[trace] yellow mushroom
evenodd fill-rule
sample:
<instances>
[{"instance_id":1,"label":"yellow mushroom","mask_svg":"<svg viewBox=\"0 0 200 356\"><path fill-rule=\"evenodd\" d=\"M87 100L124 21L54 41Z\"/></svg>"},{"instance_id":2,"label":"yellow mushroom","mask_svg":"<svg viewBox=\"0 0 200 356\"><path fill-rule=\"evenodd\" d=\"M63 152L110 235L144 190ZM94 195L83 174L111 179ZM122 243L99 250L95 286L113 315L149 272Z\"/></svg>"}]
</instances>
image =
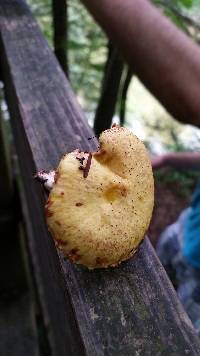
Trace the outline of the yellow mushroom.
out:
<instances>
[{"instance_id":1,"label":"yellow mushroom","mask_svg":"<svg viewBox=\"0 0 200 356\"><path fill-rule=\"evenodd\" d=\"M132 256L143 239L151 218L154 200L154 188L151 164L146 150L142 142L126 128L116 126L103 132L100 137L100 151L93 153L85 153L77 150L64 156L61 160L55 174L55 180L50 192L46 208L47 223L50 231L58 246L69 259L76 263L92 268L115 266Z\"/></svg>"}]
</instances>

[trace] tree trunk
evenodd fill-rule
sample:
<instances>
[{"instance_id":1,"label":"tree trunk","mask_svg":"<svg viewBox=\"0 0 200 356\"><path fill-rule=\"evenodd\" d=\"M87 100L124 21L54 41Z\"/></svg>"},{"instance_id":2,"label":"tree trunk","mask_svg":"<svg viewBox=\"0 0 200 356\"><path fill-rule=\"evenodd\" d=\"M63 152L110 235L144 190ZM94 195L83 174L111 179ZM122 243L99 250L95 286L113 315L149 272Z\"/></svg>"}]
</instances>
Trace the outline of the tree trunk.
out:
<instances>
[{"instance_id":1,"label":"tree trunk","mask_svg":"<svg viewBox=\"0 0 200 356\"><path fill-rule=\"evenodd\" d=\"M120 106L120 122L121 126L123 126L125 122L126 107L126 103L128 90L132 77L132 70L128 66L126 76L124 81L121 95Z\"/></svg>"},{"instance_id":2,"label":"tree trunk","mask_svg":"<svg viewBox=\"0 0 200 356\"><path fill-rule=\"evenodd\" d=\"M68 77L68 70L67 49L67 0L52 0L52 10L53 22L54 36L53 40L54 44L54 48L55 54L63 70L66 74Z\"/></svg>"},{"instance_id":3,"label":"tree trunk","mask_svg":"<svg viewBox=\"0 0 200 356\"><path fill-rule=\"evenodd\" d=\"M123 70L123 61L119 54L117 49L112 47L109 42L108 48L109 47L108 57L107 61L105 65L101 94L96 113L94 123L94 131L98 136L104 129L110 128L115 110L120 84L120 82Z\"/></svg>"}]
</instances>

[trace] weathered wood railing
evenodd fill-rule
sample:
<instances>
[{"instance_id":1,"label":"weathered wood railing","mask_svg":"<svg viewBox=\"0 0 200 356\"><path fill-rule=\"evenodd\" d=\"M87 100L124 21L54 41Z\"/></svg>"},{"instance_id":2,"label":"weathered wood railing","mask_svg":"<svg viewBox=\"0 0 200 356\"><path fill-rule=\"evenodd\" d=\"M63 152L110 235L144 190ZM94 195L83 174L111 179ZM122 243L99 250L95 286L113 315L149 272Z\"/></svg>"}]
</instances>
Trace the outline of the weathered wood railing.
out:
<instances>
[{"instance_id":1,"label":"weathered wood railing","mask_svg":"<svg viewBox=\"0 0 200 356\"><path fill-rule=\"evenodd\" d=\"M190 322L185 314L167 277L148 240L144 241L138 253L129 261L114 269L92 271L76 266L65 260L57 250L47 230L43 209L45 198L42 190L38 183L33 180L33 175L37 170L55 167L63 153L78 148L85 150L94 149L94 144L87 140L92 133L86 122L69 85L52 52L49 48L27 6L20 0L0 1L0 64L20 165L27 205L24 213L27 219L28 239L45 323L53 355L125 355L200 355L199 340Z\"/></svg>"}]
</instances>

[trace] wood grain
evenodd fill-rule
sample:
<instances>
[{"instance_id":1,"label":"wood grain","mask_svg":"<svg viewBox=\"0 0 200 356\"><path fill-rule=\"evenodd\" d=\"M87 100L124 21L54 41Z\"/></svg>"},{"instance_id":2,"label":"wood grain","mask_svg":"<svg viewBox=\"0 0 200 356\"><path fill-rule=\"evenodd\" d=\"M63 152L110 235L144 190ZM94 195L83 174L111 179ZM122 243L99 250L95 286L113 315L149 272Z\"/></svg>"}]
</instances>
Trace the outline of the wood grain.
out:
<instances>
[{"instance_id":1,"label":"wood grain","mask_svg":"<svg viewBox=\"0 0 200 356\"><path fill-rule=\"evenodd\" d=\"M0 17L1 65L16 143L27 200L27 213L32 221L27 220L29 235L29 245L31 250L43 311L53 355L125 355L199 355L200 351L199 340L190 322L185 314L167 277L147 238L135 256L128 262L122 264L119 268L95 271L89 271L65 261L61 253L57 252L51 237L48 233L43 212L44 194L39 184L32 179L34 172L40 169L48 169L56 166L62 154L77 147L86 150L95 149L95 143L87 140L92 134L71 89L52 52L49 48L27 6L20 0L0 1Z\"/></svg>"},{"instance_id":2,"label":"wood grain","mask_svg":"<svg viewBox=\"0 0 200 356\"><path fill-rule=\"evenodd\" d=\"M1 171L0 178L0 198L1 196L0 203L0 215L6 212L7 209L10 214L11 214L11 210L13 194L13 190L11 172L11 168L9 152L8 147L8 140L6 140L6 133L5 122L2 116L1 107L0 109L0 173ZM1 95L1 89L0 91L0 97Z\"/></svg>"}]
</instances>

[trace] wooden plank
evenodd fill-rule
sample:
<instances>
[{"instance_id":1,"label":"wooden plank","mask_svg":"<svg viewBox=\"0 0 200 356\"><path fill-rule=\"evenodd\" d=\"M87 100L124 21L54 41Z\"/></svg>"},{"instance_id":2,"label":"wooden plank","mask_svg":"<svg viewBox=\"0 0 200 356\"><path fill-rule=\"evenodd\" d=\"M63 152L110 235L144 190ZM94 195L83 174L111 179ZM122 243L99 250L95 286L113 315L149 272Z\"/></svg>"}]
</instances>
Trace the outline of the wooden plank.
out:
<instances>
[{"instance_id":1,"label":"wooden plank","mask_svg":"<svg viewBox=\"0 0 200 356\"><path fill-rule=\"evenodd\" d=\"M8 147L8 137L6 137L5 122L2 115L1 108L0 109L0 173L1 171L0 178L0 197L1 195L0 204L0 216L6 209L11 216L11 209L13 194L12 180L11 173L11 165ZM1 90L0 88L0 102L1 100Z\"/></svg>"},{"instance_id":2,"label":"wooden plank","mask_svg":"<svg viewBox=\"0 0 200 356\"><path fill-rule=\"evenodd\" d=\"M4 355L8 356L19 355L39 356L38 330L36 326L34 302L32 293L31 293L27 279L27 274L25 270L24 259L22 255L22 250L21 243L22 239L21 230L17 229L17 222L13 220L3 227L0 225L1 246L0 253L0 341L0 355Z\"/></svg>"},{"instance_id":3,"label":"wooden plank","mask_svg":"<svg viewBox=\"0 0 200 356\"><path fill-rule=\"evenodd\" d=\"M136 256L119 268L93 271L73 265L64 259L56 250L53 242L47 231L43 212L44 198L41 188L32 178L34 172L42 168L48 169L56 166L62 154L77 147L85 150L94 149L94 143L88 142L87 138L91 136L91 132L76 101L69 85L54 56L40 32L26 5L20 0L9 0L0 3L1 66L6 87L6 94L12 121L25 189L31 222L29 228L29 243L32 253L34 266L53 355L165 355L199 355L200 351L199 340L182 308L170 283L148 240L144 242Z\"/></svg>"},{"instance_id":4,"label":"wooden plank","mask_svg":"<svg viewBox=\"0 0 200 356\"><path fill-rule=\"evenodd\" d=\"M15 355L18 356L28 355L31 356L39 356L39 351L38 344L36 327L34 317L33 301L30 294L28 292L21 294L12 297L12 291L11 289L7 301L1 297L0 308L0 337L1 341L0 346L0 355L11 356Z\"/></svg>"}]
</instances>

